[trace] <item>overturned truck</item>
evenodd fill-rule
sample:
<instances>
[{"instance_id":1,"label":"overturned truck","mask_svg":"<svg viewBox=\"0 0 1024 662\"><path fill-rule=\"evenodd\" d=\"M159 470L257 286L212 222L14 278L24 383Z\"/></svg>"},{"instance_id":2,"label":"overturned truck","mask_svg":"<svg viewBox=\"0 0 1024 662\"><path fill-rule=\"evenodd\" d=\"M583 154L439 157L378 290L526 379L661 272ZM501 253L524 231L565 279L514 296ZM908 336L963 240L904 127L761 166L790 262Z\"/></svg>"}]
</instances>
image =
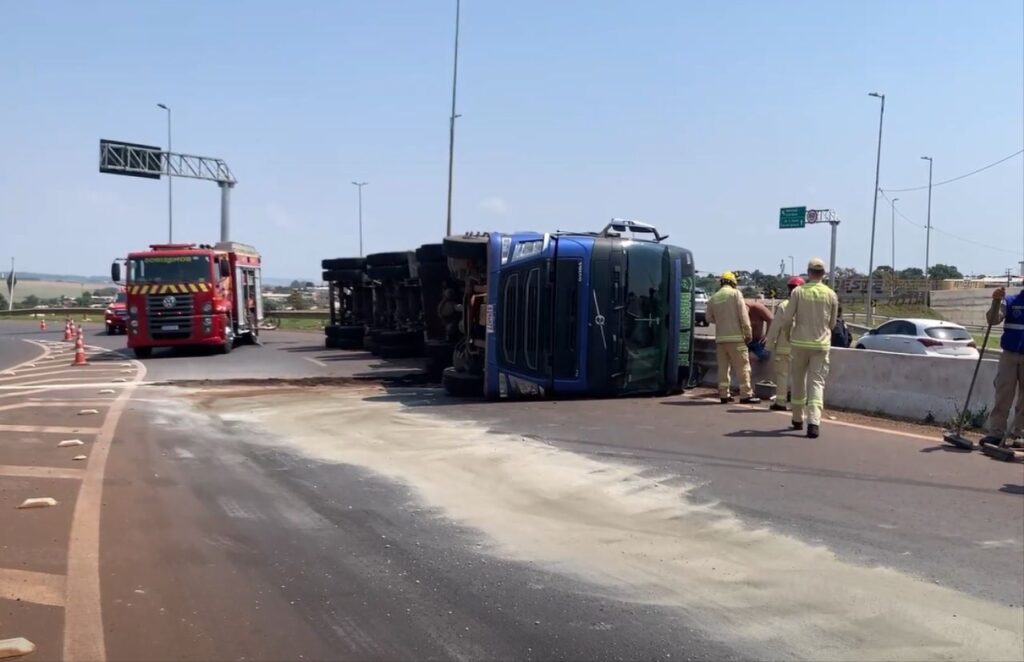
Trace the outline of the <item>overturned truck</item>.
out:
<instances>
[{"instance_id":1,"label":"overturned truck","mask_svg":"<svg viewBox=\"0 0 1024 662\"><path fill-rule=\"evenodd\" d=\"M331 324L326 328L328 347L334 338L353 337L362 329L362 346L383 355L427 356L427 373L440 378L448 394L497 398L560 396L605 396L675 393L697 378L693 371L694 265L690 251L668 244L656 228L636 221L614 220L599 232L511 233L469 233L445 238L442 244L428 244L413 252L378 254L389 258L368 257L360 283L331 281L345 258L324 261L324 278L332 284ZM404 267L386 275L371 265L387 259L397 267L398 255L405 256ZM359 305L355 289L368 286L372 293L372 314ZM401 332L401 352L385 351L393 332Z\"/></svg>"}]
</instances>

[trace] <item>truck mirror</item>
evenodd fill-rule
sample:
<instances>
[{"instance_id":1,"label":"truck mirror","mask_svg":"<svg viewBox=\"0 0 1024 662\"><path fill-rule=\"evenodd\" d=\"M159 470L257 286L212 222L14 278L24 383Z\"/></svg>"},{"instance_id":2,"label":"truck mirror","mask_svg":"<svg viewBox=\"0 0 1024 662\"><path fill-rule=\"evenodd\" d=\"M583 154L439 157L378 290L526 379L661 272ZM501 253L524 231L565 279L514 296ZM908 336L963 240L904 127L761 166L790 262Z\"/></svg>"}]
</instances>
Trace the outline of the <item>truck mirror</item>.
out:
<instances>
[{"instance_id":1,"label":"truck mirror","mask_svg":"<svg viewBox=\"0 0 1024 662\"><path fill-rule=\"evenodd\" d=\"M228 260L223 259L219 261L219 275L221 279L226 278L230 276L230 264Z\"/></svg>"},{"instance_id":2,"label":"truck mirror","mask_svg":"<svg viewBox=\"0 0 1024 662\"><path fill-rule=\"evenodd\" d=\"M120 282L121 277L120 268L120 264L116 261L111 264L111 278L113 282Z\"/></svg>"}]
</instances>

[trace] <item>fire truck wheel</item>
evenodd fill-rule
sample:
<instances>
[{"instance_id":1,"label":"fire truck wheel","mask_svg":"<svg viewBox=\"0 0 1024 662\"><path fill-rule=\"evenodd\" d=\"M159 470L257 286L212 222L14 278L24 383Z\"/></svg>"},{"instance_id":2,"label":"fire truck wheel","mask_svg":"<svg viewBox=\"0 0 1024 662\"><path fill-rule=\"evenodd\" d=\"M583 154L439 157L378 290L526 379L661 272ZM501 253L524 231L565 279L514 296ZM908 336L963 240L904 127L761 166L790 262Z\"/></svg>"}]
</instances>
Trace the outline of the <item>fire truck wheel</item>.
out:
<instances>
[{"instance_id":1,"label":"fire truck wheel","mask_svg":"<svg viewBox=\"0 0 1024 662\"><path fill-rule=\"evenodd\" d=\"M229 317L226 322L226 326L225 339L223 343L216 348L219 354L228 354L233 350L235 338L233 328L233 320Z\"/></svg>"},{"instance_id":2,"label":"fire truck wheel","mask_svg":"<svg viewBox=\"0 0 1024 662\"><path fill-rule=\"evenodd\" d=\"M363 282L364 272L362 269L336 269L334 270L326 270L322 272L323 280L330 282L338 282L348 284L359 284Z\"/></svg>"},{"instance_id":3,"label":"fire truck wheel","mask_svg":"<svg viewBox=\"0 0 1024 662\"><path fill-rule=\"evenodd\" d=\"M376 266L372 265L367 267L367 275L374 280L386 281L403 280L409 278L409 269L407 264L405 265L388 265Z\"/></svg>"},{"instance_id":4,"label":"fire truck wheel","mask_svg":"<svg viewBox=\"0 0 1024 662\"><path fill-rule=\"evenodd\" d=\"M139 359L151 358L153 347L134 347L133 350L135 357Z\"/></svg>"},{"instance_id":5,"label":"fire truck wheel","mask_svg":"<svg viewBox=\"0 0 1024 662\"><path fill-rule=\"evenodd\" d=\"M485 260L486 256L489 239L485 234L480 236L458 237L446 237L443 241L443 252L445 257L452 258L475 260Z\"/></svg>"},{"instance_id":6,"label":"fire truck wheel","mask_svg":"<svg viewBox=\"0 0 1024 662\"><path fill-rule=\"evenodd\" d=\"M422 263L430 263L445 262L445 257L443 249L443 244L425 244L415 250L417 261Z\"/></svg>"},{"instance_id":7,"label":"fire truck wheel","mask_svg":"<svg viewBox=\"0 0 1024 662\"><path fill-rule=\"evenodd\" d=\"M410 252L402 251L397 252L387 252L368 255L366 258L366 263L367 267L393 266L408 266L409 262Z\"/></svg>"},{"instance_id":8,"label":"fire truck wheel","mask_svg":"<svg viewBox=\"0 0 1024 662\"><path fill-rule=\"evenodd\" d=\"M327 270L353 269L362 270L366 265L366 259L359 257L353 257L351 258L340 258L326 259L322 260L322 269Z\"/></svg>"},{"instance_id":9,"label":"fire truck wheel","mask_svg":"<svg viewBox=\"0 0 1024 662\"><path fill-rule=\"evenodd\" d=\"M466 372L461 372L452 367L445 369L442 375L442 384L447 394L456 397L478 397L483 395L483 376Z\"/></svg>"}]
</instances>

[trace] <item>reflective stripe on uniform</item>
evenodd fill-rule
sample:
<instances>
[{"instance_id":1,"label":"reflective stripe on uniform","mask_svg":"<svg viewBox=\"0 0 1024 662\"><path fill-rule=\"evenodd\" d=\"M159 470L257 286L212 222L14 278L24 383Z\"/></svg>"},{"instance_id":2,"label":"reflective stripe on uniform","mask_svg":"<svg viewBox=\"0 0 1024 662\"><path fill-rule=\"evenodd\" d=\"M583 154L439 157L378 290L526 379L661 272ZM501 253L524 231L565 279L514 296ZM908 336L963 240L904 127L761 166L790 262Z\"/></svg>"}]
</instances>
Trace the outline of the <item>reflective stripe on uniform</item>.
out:
<instances>
[{"instance_id":1,"label":"reflective stripe on uniform","mask_svg":"<svg viewBox=\"0 0 1024 662\"><path fill-rule=\"evenodd\" d=\"M1024 324L1003 323L1004 331L1005 329L1014 330L1024 330Z\"/></svg>"},{"instance_id":2,"label":"reflective stripe on uniform","mask_svg":"<svg viewBox=\"0 0 1024 662\"><path fill-rule=\"evenodd\" d=\"M741 336L728 336L720 336L716 337L716 343L726 343L728 342L743 343L745 339Z\"/></svg>"},{"instance_id":3,"label":"reflective stripe on uniform","mask_svg":"<svg viewBox=\"0 0 1024 662\"><path fill-rule=\"evenodd\" d=\"M793 347L816 350L827 350L830 346L830 342L797 340L791 340L790 344Z\"/></svg>"},{"instance_id":4,"label":"reflective stripe on uniform","mask_svg":"<svg viewBox=\"0 0 1024 662\"><path fill-rule=\"evenodd\" d=\"M807 400L806 405L811 406L823 406L824 402L821 400Z\"/></svg>"},{"instance_id":5,"label":"reflective stripe on uniform","mask_svg":"<svg viewBox=\"0 0 1024 662\"><path fill-rule=\"evenodd\" d=\"M795 406L801 406L805 405L805 400L803 399L791 399L791 404Z\"/></svg>"}]
</instances>

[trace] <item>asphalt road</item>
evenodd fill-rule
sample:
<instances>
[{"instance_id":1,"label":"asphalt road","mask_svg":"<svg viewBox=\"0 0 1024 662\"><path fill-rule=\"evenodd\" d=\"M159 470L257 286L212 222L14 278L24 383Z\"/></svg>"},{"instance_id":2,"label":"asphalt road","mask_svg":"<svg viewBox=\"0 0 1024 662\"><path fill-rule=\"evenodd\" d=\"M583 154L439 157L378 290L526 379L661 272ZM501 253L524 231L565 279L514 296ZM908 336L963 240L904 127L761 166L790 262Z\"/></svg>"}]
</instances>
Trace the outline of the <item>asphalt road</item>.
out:
<instances>
[{"instance_id":1,"label":"asphalt road","mask_svg":"<svg viewBox=\"0 0 1024 662\"><path fill-rule=\"evenodd\" d=\"M926 433L828 421L816 443L786 431L786 416L694 398L497 403L452 401L433 389L401 383L332 385L329 378L409 372L416 362L385 363L364 354L324 350L317 334L268 332L261 347L240 347L227 356L174 353L123 366L122 338L91 334L96 371L44 391L39 366L1 379L0 405L48 400L54 407L19 406L0 412L0 531L15 533L0 542L0 637L27 636L43 658L88 659L97 649L108 659L703 659L805 657L942 657L1004 657L1015 648L948 648L935 605L1002 626L1012 639L1024 631L1024 467L950 451ZM56 478L16 467L49 467L71 472L76 464L53 452L54 440L71 434L12 428L78 425L70 411L94 400L107 380L124 405L101 473L91 450L87 469ZM21 322L0 322L0 371L44 351L26 340L57 339ZM322 386L196 384L194 380L318 378ZM90 587L87 547L72 532L87 532L93 517L98 528L97 587ZM13 511L21 497L45 493L60 500L55 509ZM938 625L915 647L893 621ZM729 581L688 570L707 561L737 571ZM843 592L858 584L872 597L864 602ZM97 405L103 429L115 408ZM751 627L760 622L775 629L773 636ZM887 637L911 647L884 646Z\"/></svg>"}]
</instances>

